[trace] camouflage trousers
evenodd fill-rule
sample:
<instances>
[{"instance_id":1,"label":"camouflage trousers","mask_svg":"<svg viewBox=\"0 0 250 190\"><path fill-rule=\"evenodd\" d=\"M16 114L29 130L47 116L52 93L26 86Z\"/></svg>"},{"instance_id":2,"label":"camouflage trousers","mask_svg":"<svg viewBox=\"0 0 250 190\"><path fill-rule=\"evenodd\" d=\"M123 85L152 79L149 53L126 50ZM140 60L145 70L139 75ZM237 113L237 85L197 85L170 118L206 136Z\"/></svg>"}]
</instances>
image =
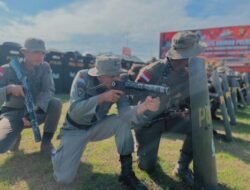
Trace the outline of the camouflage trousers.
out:
<instances>
[{"instance_id":1,"label":"camouflage trousers","mask_svg":"<svg viewBox=\"0 0 250 190\"><path fill-rule=\"evenodd\" d=\"M137 142L137 146L138 164L140 168L149 172L154 170L157 162L157 159L160 142L161 137L164 132L170 132L177 133L186 134L186 137L183 144L181 151L187 154L191 154L192 156L192 132L191 123L189 117L184 116L180 115L177 115L172 118L169 118L164 120L160 120L150 124L149 126L140 127L136 129L135 130L135 134Z\"/></svg>"},{"instance_id":2,"label":"camouflage trousers","mask_svg":"<svg viewBox=\"0 0 250 190\"><path fill-rule=\"evenodd\" d=\"M3 107L1 111L0 120L0 153L4 153L9 150L16 141L24 128L24 125L22 119L24 116L24 109L19 109ZM37 115L38 121L39 124L44 123L44 132L54 133L56 131L57 127L60 117L62 106L62 104L60 100L56 98L52 98L49 103L48 108L46 113L41 114Z\"/></svg>"},{"instance_id":3,"label":"camouflage trousers","mask_svg":"<svg viewBox=\"0 0 250 190\"><path fill-rule=\"evenodd\" d=\"M118 115L111 115L113 116L108 116L104 119L101 120L96 124L87 129L77 129L76 127L68 129L70 124L67 121L61 131L61 143L56 153L52 158L53 167L54 171L54 177L57 183L63 184L67 184L71 183L74 179L81 161L81 158L86 146L89 142L100 141L109 138L114 135L115 137L115 141L118 153L121 155L127 155L132 153L134 148L134 144L131 129L131 124L123 119Z\"/></svg>"}]
</instances>

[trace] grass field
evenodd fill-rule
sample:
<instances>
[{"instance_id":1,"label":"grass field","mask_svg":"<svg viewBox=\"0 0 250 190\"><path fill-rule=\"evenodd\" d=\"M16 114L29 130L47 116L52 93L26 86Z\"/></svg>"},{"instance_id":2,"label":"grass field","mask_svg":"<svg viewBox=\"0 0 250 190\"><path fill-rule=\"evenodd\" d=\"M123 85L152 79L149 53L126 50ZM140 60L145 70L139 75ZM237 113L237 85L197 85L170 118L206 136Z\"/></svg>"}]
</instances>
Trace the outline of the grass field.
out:
<instances>
[{"instance_id":1,"label":"grass field","mask_svg":"<svg viewBox=\"0 0 250 190\"><path fill-rule=\"evenodd\" d=\"M33 137L31 129L25 129L22 134L22 139L20 147L20 151L13 153L6 153L0 156L0 190L24 190L28 189L35 190L108 190L118 190L125 189L117 180L120 170L119 158L115 147L114 138L108 139L104 141L89 144L83 156L77 177L73 184L66 186L61 186L56 184L53 179L52 172L52 165L49 159L42 158L39 154L39 144L34 143ZM223 141L215 139L216 151L217 172L220 189L246 190L250 189L250 107L241 109L237 115L238 125L233 127L233 133L234 139L232 143L227 143ZM145 182L150 189L154 190L159 189L170 190L184 190L188 188L171 174L179 154L179 150L182 144L182 140L184 136L177 134L164 134L161 141L158 164L155 172L150 175L138 169L136 162L136 156L134 153L134 168L137 176ZM62 115L57 133L63 122L65 113L68 106L65 96L60 96L65 100ZM222 123L214 123L215 128L220 132L223 133ZM58 147L59 141L54 139L53 144Z\"/></svg>"}]
</instances>

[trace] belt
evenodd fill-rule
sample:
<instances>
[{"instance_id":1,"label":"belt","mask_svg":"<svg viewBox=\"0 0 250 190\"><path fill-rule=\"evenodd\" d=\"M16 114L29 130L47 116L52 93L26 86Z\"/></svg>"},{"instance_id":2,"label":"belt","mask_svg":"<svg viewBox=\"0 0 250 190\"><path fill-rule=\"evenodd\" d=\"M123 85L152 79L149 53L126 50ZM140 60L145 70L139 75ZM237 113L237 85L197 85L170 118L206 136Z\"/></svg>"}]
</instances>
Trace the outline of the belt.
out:
<instances>
[{"instance_id":1,"label":"belt","mask_svg":"<svg viewBox=\"0 0 250 190\"><path fill-rule=\"evenodd\" d=\"M72 125L77 128L80 129L84 130L83 129L85 130L88 129L93 125L88 125L80 124L76 122L71 119L68 113L67 112L66 117L67 121Z\"/></svg>"}]
</instances>

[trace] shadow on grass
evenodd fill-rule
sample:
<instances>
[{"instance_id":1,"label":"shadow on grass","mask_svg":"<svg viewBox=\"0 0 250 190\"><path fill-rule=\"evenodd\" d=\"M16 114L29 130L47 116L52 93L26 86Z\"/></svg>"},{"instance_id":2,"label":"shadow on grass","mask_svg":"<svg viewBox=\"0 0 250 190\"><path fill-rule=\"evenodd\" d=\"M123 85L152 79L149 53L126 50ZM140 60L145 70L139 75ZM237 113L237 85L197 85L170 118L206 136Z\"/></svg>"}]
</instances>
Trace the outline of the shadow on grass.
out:
<instances>
[{"instance_id":1,"label":"shadow on grass","mask_svg":"<svg viewBox=\"0 0 250 190\"><path fill-rule=\"evenodd\" d=\"M54 190L58 189L63 190L92 190L96 189L105 190L120 190L127 189L118 182L118 176L111 174L95 172L92 172L92 165L85 163L81 163L79 169L77 176L75 180L72 184L68 185L60 185L56 184L53 178L52 164L50 160L41 157L39 153L35 153L29 154L19 151L20 152L13 153L13 155L6 159L6 160L0 167L0 189L8 187L10 189L14 188L18 189L41 190ZM1 185L5 185L2 188Z\"/></svg>"},{"instance_id":2,"label":"shadow on grass","mask_svg":"<svg viewBox=\"0 0 250 190\"><path fill-rule=\"evenodd\" d=\"M233 189L229 187L225 184L218 184L218 186L217 190L231 190Z\"/></svg>"},{"instance_id":3,"label":"shadow on grass","mask_svg":"<svg viewBox=\"0 0 250 190\"><path fill-rule=\"evenodd\" d=\"M247 164L249 164L250 162L250 141L247 141L240 138L234 137L233 136L233 141L229 143L227 143L222 140L215 140L216 152L219 153L225 153L229 154L235 158L237 158L241 160Z\"/></svg>"},{"instance_id":4,"label":"shadow on grass","mask_svg":"<svg viewBox=\"0 0 250 190\"><path fill-rule=\"evenodd\" d=\"M235 125L231 125L232 129L233 132L244 133L248 133L250 132L250 128L249 124L246 122L249 120L250 112L250 108L249 106L238 110L237 115L236 113L236 118L237 124ZM224 124L223 120L219 121L213 121L215 128L218 127L222 127L224 130L223 126ZM221 114L219 113L218 114L221 118Z\"/></svg>"},{"instance_id":5,"label":"shadow on grass","mask_svg":"<svg viewBox=\"0 0 250 190\"><path fill-rule=\"evenodd\" d=\"M157 184L160 188L168 190L191 190L191 188L187 187L184 183L177 181L176 181L167 175L166 176L166 172L164 172L161 166L157 162L156 168L154 172L149 173L150 178Z\"/></svg>"},{"instance_id":6,"label":"shadow on grass","mask_svg":"<svg viewBox=\"0 0 250 190\"><path fill-rule=\"evenodd\" d=\"M250 125L245 123L239 122L238 120L237 125L231 125L232 136L233 135L234 137L234 134L250 134ZM214 129L220 131L221 134L225 134L225 130L223 121L215 121L217 122L213 122L213 125Z\"/></svg>"},{"instance_id":7,"label":"shadow on grass","mask_svg":"<svg viewBox=\"0 0 250 190\"><path fill-rule=\"evenodd\" d=\"M236 137L236 134L246 135L250 134L250 128L249 124L248 124L238 121L236 126L231 126L232 133L233 137L233 141L229 143L225 141L225 132L223 124L223 121L214 121L213 124L215 129L218 129L219 133L219 134L214 136L216 148L216 152L226 153L231 155L232 156L241 160L247 164L249 164L250 162L250 141L242 139L243 138ZM248 120L250 115L245 113L247 112L240 112L241 113L237 114L237 119L244 120ZM246 111L249 109L244 109L244 111Z\"/></svg>"},{"instance_id":8,"label":"shadow on grass","mask_svg":"<svg viewBox=\"0 0 250 190\"><path fill-rule=\"evenodd\" d=\"M239 122L237 122L237 126L234 126L232 129L232 130L234 133L245 134L250 134L250 124L243 123Z\"/></svg>"},{"instance_id":9,"label":"shadow on grass","mask_svg":"<svg viewBox=\"0 0 250 190\"><path fill-rule=\"evenodd\" d=\"M249 111L247 110L240 110L242 111L238 111L236 115L237 115L237 118L242 119L247 119L248 118L250 113L246 111ZM244 111L245 111L245 112L244 113Z\"/></svg>"},{"instance_id":10,"label":"shadow on grass","mask_svg":"<svg viewBox=\"0 0 250 190\"><path fill-rule=\"evenodd\" d=\"M238 158L244 162L248 164L250 163L250 138L249 141L234 136L238 133L243 135L246 134L250 134L250 127L249 125L245 123L237 122L237 126L232 126L233 137L233 141L229 143L225 141L225 130L223 125L223 121L213 121L213 128L217 130L218 134L214 136L215 143L216 147L216 152L224 152L229 154L236 158ZM179 139L180 140L184 140L186 135L178 133L174 132L179 130L175 130L178 129L185 128L185 126L188 127L190 126L190 123L178 122L176 126L171 128L176 129L174 130L166 131L162 136L162 138L165 138L173 140ZM249 116L247 113L245 116L241 115L242 118L247 120L248 118L249 120Z\"/></svg>"},{"instance_id":11,"label":"shadow on grass","mask_svg":"<svg viewBox=\"0 0 250 190\"><path fill-rule=\"evenodd\" d=\"M192 190L192 187L190 187L186 185L182 182L178 181L176 181L170 177L166 175L161 166L157 163L155 171L149 174L150 178L161 188L165 190ZM224 184L218 184L218 190L231 190L231 188Z\"/></svg>"},{"instance_id":12,"label":"shadow on grass","mask_svg":"<svg viewBox=\"0 0 250 190\"><path fill-rule=\"evenodd\" d=\"M239 110L236 114L237 125L233 127L235 127L236 128L242 125L247 125L245 124L247 123L242 121L247 121L249 120L250 112L250 107L245 107L247 108L243 108ZM217 124L223 125L223 121L219 121L221 122L214 122Z\"/></svg>"}]
</instances>

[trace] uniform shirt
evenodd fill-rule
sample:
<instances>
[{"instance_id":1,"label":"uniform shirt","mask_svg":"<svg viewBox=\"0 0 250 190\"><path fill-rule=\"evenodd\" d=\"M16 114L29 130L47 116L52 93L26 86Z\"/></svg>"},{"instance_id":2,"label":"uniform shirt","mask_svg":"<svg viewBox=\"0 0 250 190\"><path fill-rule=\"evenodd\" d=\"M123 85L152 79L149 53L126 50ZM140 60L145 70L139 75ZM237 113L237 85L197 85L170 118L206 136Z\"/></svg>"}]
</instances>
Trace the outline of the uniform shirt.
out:
<instances>
[{"instance_id":1,"label":"uniform shirt","mask_svg":"<svg viewBox=\"0 0 250 190\"><path fill-rule=\"evenodd\" d=\"M35 105L40 108L45 112L47 111L48 104L52 96L54 95L55 89L52 73L50 66L47 62L44 62L35 67L34 69L30 70L25 69L23 65L23 62L20 62L23 74L27 76L27 80L32 94L33 100ZM24 97L11 95L11 94L7 95L6 92L6 87L10 84L21 85L21 83L17 78L15 71L11 68L9 64L7 64L0 67L0 102L4 104L2 105L6 107L21 109L19 108L24 108L25 100L24 102Z\"/></svg>"},{"instance_id":2,"label":"uniform shirt","mask_svg":"<svg viewBox=\"0 0 250 190\"><path fill-rule=\"evenodd\" d=\"M167 61L163 60L158 61L150 64L142 69L139 74L136 80L136 81L141 82L152 84L155 84L164 86L168 86L170 89L170 105L160 105L163 107L165 106L165 109L168 109L169 107L178 107L184 104L186 104L189 98L189 83L188 72L186 68L181 71L175 71L171 64Z\"/></svg>"},{"instance_id":3,"label":"uniform shirt","mask_svg":"<svg viewBox=\"0 0 250 190\"><path fill-rule=\"evenodd\" d=\"M98 81L97 77L93 77L88 74L88 70L82 70L78 72L73 81L70 94L70 104L69 108L68 113L71 119L76 123L82 125L93 125L97 122L105 118L109 110L113 103L107 102L101 103L103 104L98 105L97 101L99 95L108 90L103 87L97 86L101 84ZM117 108L120 115L122 113L123 118L125 122L131 122L131 124L137 124L141 122L145 119L143 115L139 116L137 115L135 107L129 105L129 101L125 95L122 95L117 104ZM67 125L64 125L64 127L69 128L74 127L71 123L66 120Z\"/></svg>"}]
</instances>

